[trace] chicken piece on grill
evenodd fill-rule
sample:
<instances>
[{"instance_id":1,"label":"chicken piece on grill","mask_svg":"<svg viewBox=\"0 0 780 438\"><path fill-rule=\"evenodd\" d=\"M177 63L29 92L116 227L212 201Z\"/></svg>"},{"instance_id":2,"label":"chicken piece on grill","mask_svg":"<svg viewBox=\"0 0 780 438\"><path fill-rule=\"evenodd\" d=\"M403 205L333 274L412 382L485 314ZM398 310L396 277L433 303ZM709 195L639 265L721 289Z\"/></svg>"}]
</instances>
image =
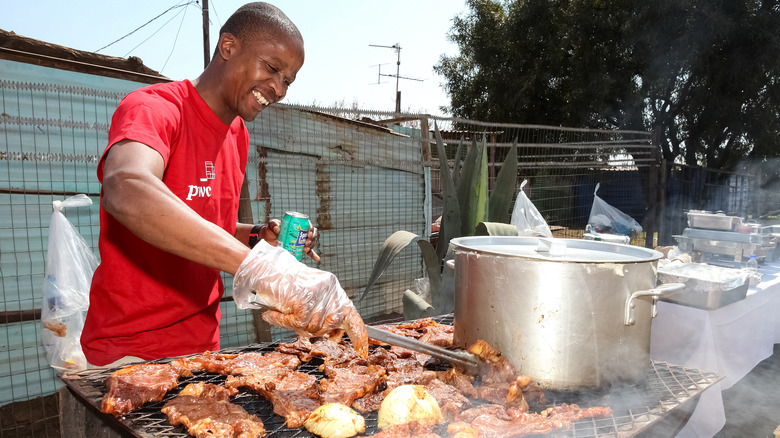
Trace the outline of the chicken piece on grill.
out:
<instances>
[{"instance_id":1,"label":"chicken piece on grill","mask_svg":"<svg viewBox=\"0 0 780 438\"><path fill-rule=\"evenodd\" d=\"M564 405L548 409L539 413L529 413L513 408L507 409L494 405L482 409L478 408L466 411L459 416L461 421L468 422L471 427L479 431L479 438L509 438L540 434L548 434L556 430L569 429L573 422L582 418L607 416L611 415L611 409L607 407L598 407L582 409L575 405ZM471 417L471 422L466 421Z\"/></svg>"},{"instance_id":2,"label":"chicken piece on grill","mask_svg":"<svg viewBox=\"0 0 780 438\"><path fill-rule=\"evenodd\" d=\"M230 388L249 387L259 392L261 388L264 390L267 384L283 380L287 374L293 371L279 366L278 368L270 368L262 372L258 371L252 374L240 375L229 375L225 382L225 387Z\"/></svg>"},{"instance_id":3,"label":"chicken piece on grill","mask_svg":"<svg viewBox=\"0 0 780 438\"><path fill-rule=\"evenodd\" d=\"M613 414L610 407L600 407L600 406L585 408L581 408L575 404L568 404L564 403L560 405L546 409L539 414L544 415L560 421L564 421L573 422L583 418L592 418L607 417ZM511 408L508 412L511 414L512 412Z\"/></svg>"},{"instance_id":4,"label":"chicken piece on grill","mask_svg":"<svg viewBox=\"0 0 780 438\"><path fill-rule=\"evenodd\" d=\"M204 371L225 374L224 369L226 363L238 356L238 354L224 354L207 351L203 353L175 359L169 363L173 366L177 366L189 369L191 371Z\"/></svg>"},{"instance_id":5,"label":"chicken piece on grill","mask_svg":"<svg viewBox=\"0 0 780 438\"><path fill-rule=\"evenodd\" d=\"M451 347L453 345L454 331L454 326L441 324L423 326L422 335L419 339L421 342L445 348Z\"/></svg>"},{"instance_id":6,"label":"chicken piece on grill","mask_svg":"<svg viewBox=\"0 0 780 438\"><path fill-rule=\"evenodd\" d=\"M177 397L167 402L161 411L168 416L171 425L182 425L187 428L189 434L198 438L257 438L265 435L264 425L257 416L249 414L240 406L229 402L229 397L236 392L217 385L200 382L196 384L189 384L181 391Z\"/></svg>"},{"instance_id":7,"label":"chicken piece on grill","mask_svg":"<svg viewBox=\"0 0 780 438\"><path fill-rule=\"evenodd\" d=\"M404 359L411 358L418 362L422 366L429 364L435 364L438 360L427 354L411 350L403 347L397 346L391 346L390 351L398 357Z\"/></svg>"},{"instance_id":8,"label":"chicken piece on grill","mask_svg":"<svg viewBox=\"0 0 780 438\"><path fill-rule=\"evenodd\" d=\"M411 421L409 422L388 427L379 432L372 435L371 436L375 438L440 438L439 435L433 432L434 425L423 422L415 421Z\"/></svg>"},{"instance_id":9,"label":"chicken piece on grill","mask_svg":"<svg viewBox=\"0 0 780 438\"><path fill-rule=\"evenodd\" d=\"M101 401L101 412L111 414L116 417L121 416L141 406L148 401L160 401L168 391L176 387L181 376L191 376L190 371L186 368L177 367L169 364L137 364L124 367L116 371L106 378L107 391Z\"/></svg>"},{"instance_id":10,"label":"chicken piece on grill","mask_svg":"<svg viewBox=\"0 0 780 438\"><path fill-rule=\"evenodd\" d=\"M302 336L298 336L294 342L288 343L281 343L274 349L278 352L289 354L297 355L302 362L307 362L311 361L313 357L311 353L312 347L312 339L316 340L320 338L311 338Z\"/></svg>"},{"instance_id":11,"label":"chicken piece on grill","mask_svg":"<svg viewBox=\"0 0 780 438\"><path fill-rule=\"evenodd\" d=\"M293 343L283 343L276 347L277 352L296 355L304 362L308 362L317 357L322 358L326 365L339 365L348 363L358 359L363 359L353 347L353 346L343 340L332 340L339 339L334 337L326 338L307 338L299 336Z\"/></svg>"},{"instance_id":12,"label":"chicken piece on grill","mask_svg":"<svg viewBox=\"0 0 780 438\"><path fill-rule=\"evenodd\" d=\"M301 426L312 412L321 405L319 396L316 376L297 371L290 370L283 367L269 368L264 372L258 372L246 375L230 375L224 385L229 388L246 386L257 392L273 405L275 413L285 418L285 425L290 428L297 428Z\"/></svg>"},{"instance_id":13,"label":"chicken piece on grill","mask_svg":"<svg viewBox=\"0 0 780 438\"><path fill-rule=\"evenodd\" d=\"M387 369L387 373L384 379L386 389L380 393L371 394L357 399L352 403L352 407L362 413L377 411L385 397L392 389L405 384L427 385L436 379L436 372L425 369L414 359L393 359L392 353L377 353L378 350L385 350L381 348L375 351L369 358L369 363L376 359Z\"/></svg>"},{"instance_id":14,"label":"chicken piece on grill","mask_svg":"<svg viewBox=\"0 0 780 438\"><path fill-rule=\"evenodd\" d=\"M447 425L447 431L448 435L452 438L479 438L479 431L471 426L470 424L463 422L453 422Z\"/></svg>"},{"instance_id":15,"label":"chicken piece on grill","mask_svg":"<svg viewBox=\"0 0 780 438\"><path fill-rule=\"evenodd\" d=\"M239 391L235 388L229 388L219 385L202 382L188 384L181 390L177 396L194 396L213 397L225 401L229 401L229 397L236 395Z\"/></svg>"},{"instance_id":16,"label":"chicken piece on grill","mask_svg":"<svg viewBox=\"0 0 780 438\"><path fill-rule=\"evenodd\" d=\"M310 354L313 357L321 357L326 365L336 365L346 363L356 359L360 358L356 351L348 344L344 342L337 342L323 338L312 343Z\"/></svg>"},{"instance_id":17,"label":"chicken piece on grill","mask_svg":"<svg viewBox=\"0 0 780 438\"><path fill-rule=\"evenodd\" d=\"M240 375L249 375L259 373L266 373L270 369L296 370L302 363L297 356L293 355L275 352L267 353L247 353L241 354L227 363L223 374Z\"/></svg>"},{"instance_id":18,"label":"chicken piece on grill","mask_svg":"<svg viewBox=\"0 0 780 438\"><path fill-rule=\"evenodd\" d=\"M263 389L255 388L261 395L272 403L275 413L285 418L285 423L288 428L296 428L301 427L308 417L320 404L317 381L316 376L293 370L280 381L267 383Z\"/></svg>"},{"instance_id":19,"label":"chicken piece on grill","mask_svg":"<svg viewBox=\"0 0 780 438\"><path fill-rule=\"evenodd\" d=\"M466 423L470 423L479 416L483 415L487 415L495 417L501 420L509 421L513 418L507 412L507 408L500 404L483 404L460 412L457 417L457 421Z\"/></svg>"},{"instance_id":20,"label":"chicken piece on grill","mask_svg":"<svg viewBox=\"0 0 780 438\"><path fill-rule=\"evenodd\" d=\"M473 384L475 377L464 373L454 368L451 368L446 370L437 372L436 373L437 378L443 382L455 387L463 394L468 397L477 398L477 392Z\"/></svg>"},{"instance_id":21,"label":"chicken piece on grill","mask_svg":"<svg viewBox=\"0 0 780 438\"><path fill-rule=\"evenodd\" d=\"M442 414L446 421L452 421L459 413L472 406L471 401L467 398L456 388L437 379L435 379L424 386L428 391L439 404Z\"/></svg>"},{"instance_id":22,"label":"chicken piece on grill","mask_svg":"<svg viewBox=\"0 0 780 438\"><path fill-rule=\"evenodd\" d=\"M478 340L477 342L468 347L467 351L477 356L482 364L479 377L483 383L501 382L502 383L514 381L518 374L516 369L502 355L499 351L483 340Z\"/></svg>"},{"instance_id":23,"label":"chicken piece on grill","mask_svg":"<svg viewBox=\"0 0 780 438\"><path fill-rule=\"evenodd\" d=\"M375 393L378 387L383 384L386 373L383 367L376 365L370 365L368 366L353 366L341 368L326 366L324 370L326 378L321 380L319 384L320 396L322 403L340 403L349 407L356 399Z\"/></svg>"},{"instance_id":24,"label":"chicken piece on grill","mask_svg":"<svg viewBox=\"0 0 780 438\"><path fill-rule=\"evenodd\" d=\"M524 411L544 409L546 402L542 388L535 383L531 377L518 374L514 366L509 363L498 350L482 340L478 340L466 350L477 356L480 362L480 372L477 377L481 384L474 387L474 397L483 399L492 403L505 404L509 407L516 407ZM457 373L463 370L456 370Z\"/></svg>"},{"instance_id":25,"label":"chicken piece on grill","mask_svg":"<svg viewBox=\"0 0 780 438\"><path fill-rule=\"evenodd\" d=\"M413 338L426 343L443 347L448 347L452 345L454 329L452 325L441 324L429 318L425 318L405 324L391 325L377 325L376 328L394 333L399 335ZM389 345L383 342L371 339L370 343L374 345L380 345L384 346Z\"/></svg>"},{"instance_id":26,"label":"chicken piece on grill","mask_svg":"<svg viewBox=\"0 0 780 438\"><path fill-rule=\"evenodd\" d=\"M173 360L170 364L180 366L195 371L204 371L226 375L231 374L251 374L256 371L264 372L268 367L277 368L296 369L302 362L294 355L274 352L266 353L251 352L235 354L218 354L207 352L202 354Z\"/></svg>"},{"instance_id":27,"label":"chicken piece on grill","mask_svg":"<svg viewBox=\"0 0 780 438\"><path fill-rule=\"evenodd\" d=\"M364 414L367 414L371 412L378 411L388 391L386 390L384 391L368 395L367 395L354 401L351 406L356 410Z\"/></svg>"},{"instance_id":28,"label":"chicken piece on grill","mask_svg":"<svg viewBox=\"0 0 780 438\"><path fill-rule=\"evenodd\" d=\"M346 332L355 350L361 358L367 358L368 354L368 336L364 322L355 308L353 306L346 316L342 325L342 327Z\"/></svg>"}]
</instances>

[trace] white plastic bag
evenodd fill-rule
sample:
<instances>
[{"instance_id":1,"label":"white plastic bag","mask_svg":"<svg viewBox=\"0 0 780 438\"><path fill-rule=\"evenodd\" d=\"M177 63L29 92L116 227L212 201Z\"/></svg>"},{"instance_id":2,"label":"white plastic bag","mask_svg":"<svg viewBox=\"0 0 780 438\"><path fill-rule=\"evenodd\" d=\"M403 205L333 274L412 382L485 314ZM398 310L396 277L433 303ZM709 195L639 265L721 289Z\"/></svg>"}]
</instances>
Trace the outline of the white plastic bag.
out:
<instances>
[{"instance_id":1,"label":"white plastic bag","mask_svg":"<svg viewBox=\"0 0 780 438\"><path fill-rule=\"evenodd\" d=\"M98 265L98 261L89 246L60 210L67 207L89 206L93 202L86 195L80 194L62 201L54 201L50 228L43 294L41 321L43 326L42 338L49 363L54 368L61 371L71 371L87 369L88 364L81 348L80 339L89 302L89 292L93 273Z\"/></svg>"},{"instance_id":2,"label":"white plastic bag","mask_svg":"<svg viewBox=\"0 0 780 438\"><path fill-rule=\"evenodd\" d=\"M538 236L551 238L552 234L546 222L534 205L526 195L523 190L528 181L524 180L521 184L520 190L514 206L510 222L513 225L517 228L519 236Z\"/></svg>"},{"instance_id":3,"label":"white plastic bag","mask_svg":"<svg viewBox=\"0 0 780 438\"><path fill-rule=\"evenodd\" d=\"M596 195L600 187L600 183L597 183L594 192L594 200L588 222L591 231L595 234L610 234L622 236L636 236L642 232L642 228L638 222L618 209L610 205Z\"/></svg>"}]
</instances>

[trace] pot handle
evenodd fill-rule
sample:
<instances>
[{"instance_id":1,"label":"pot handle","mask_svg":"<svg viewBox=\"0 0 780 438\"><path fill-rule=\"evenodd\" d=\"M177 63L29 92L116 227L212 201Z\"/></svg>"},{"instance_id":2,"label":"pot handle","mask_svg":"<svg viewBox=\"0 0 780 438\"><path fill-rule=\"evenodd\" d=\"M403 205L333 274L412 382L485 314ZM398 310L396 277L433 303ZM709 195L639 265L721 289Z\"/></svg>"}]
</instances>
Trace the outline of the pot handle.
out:
<instances>
[{"instance_id":1,"label":"pot handle","mask_svg":"<svg viewBox=\"0 0 780 438\"><path fill-rule=\"evenodd\" d=\"M454 259L450 259L445 262L445 265L451 269L453 269L455 268L455 264Z\"/></svg>"},{"instance_id":2,"label":"pot handle","mask_svg":"<svg viewBox=\"0 0 780 438\"><path fill-rule=\"evenodd\" d=\"M656 288L647 290L633 292L626 303L625 312L625 319L624 324L627 326L631 326L636 323L636 319L634 310L636 307L636 300L642 297L652 297L652 317L657 316L657 302L660 297L674 293L684 289L686 286L682 283L670 283L666 284L663 284Z\"/></svg>"}]
</instances>

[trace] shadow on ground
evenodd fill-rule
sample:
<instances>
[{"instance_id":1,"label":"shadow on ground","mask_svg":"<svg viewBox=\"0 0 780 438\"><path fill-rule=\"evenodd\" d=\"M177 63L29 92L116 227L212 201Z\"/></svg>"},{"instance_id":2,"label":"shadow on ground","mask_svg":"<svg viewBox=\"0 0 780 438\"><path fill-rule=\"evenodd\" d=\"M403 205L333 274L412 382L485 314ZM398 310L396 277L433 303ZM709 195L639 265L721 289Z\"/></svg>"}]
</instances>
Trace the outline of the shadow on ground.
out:
<instances>
[{"instance_id":1,"label":"shadow on ground","mask_svg":"<svg viewBox=\"0 0 780 438\"><path fill-rule=\"evenodd\" d=\"M774 344L774 354L760 363L747 375L733 386L722 393L726 418L726 426L715 436L719 438L746 437L764 438L769 437L774 438L774 431L780 424L780 344Z\"/></svg>"}]
</instances>

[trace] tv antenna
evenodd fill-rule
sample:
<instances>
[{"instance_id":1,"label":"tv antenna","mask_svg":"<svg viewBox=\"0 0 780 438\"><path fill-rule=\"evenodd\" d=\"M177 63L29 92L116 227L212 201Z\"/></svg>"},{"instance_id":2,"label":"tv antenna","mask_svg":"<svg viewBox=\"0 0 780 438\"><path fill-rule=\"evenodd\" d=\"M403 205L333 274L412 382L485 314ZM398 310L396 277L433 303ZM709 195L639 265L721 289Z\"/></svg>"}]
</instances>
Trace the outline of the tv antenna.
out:
<instances>
[{"instance_id":1,"label":"tv antenna","mask_svg":"<svg viewBox=\"0 0 780 438\"><path fill-rule=\"evenodd\" d=\"M396 52L397 56L397 61L396 65L397 67L395 75L391 74L381 74L381 64L378 65L379 69L378 78L378 83L380 83L382 76L395 77L396 79L396 105L395 112L400 114L401 110L400 100L399 81L401 79L420 81L424 81L421 79L400 76L400 55L401 47L399 43L397 43L391 46L370 44L369 46L373 47L386 48L392 49Z\"/></svg>"}]
</instances>

